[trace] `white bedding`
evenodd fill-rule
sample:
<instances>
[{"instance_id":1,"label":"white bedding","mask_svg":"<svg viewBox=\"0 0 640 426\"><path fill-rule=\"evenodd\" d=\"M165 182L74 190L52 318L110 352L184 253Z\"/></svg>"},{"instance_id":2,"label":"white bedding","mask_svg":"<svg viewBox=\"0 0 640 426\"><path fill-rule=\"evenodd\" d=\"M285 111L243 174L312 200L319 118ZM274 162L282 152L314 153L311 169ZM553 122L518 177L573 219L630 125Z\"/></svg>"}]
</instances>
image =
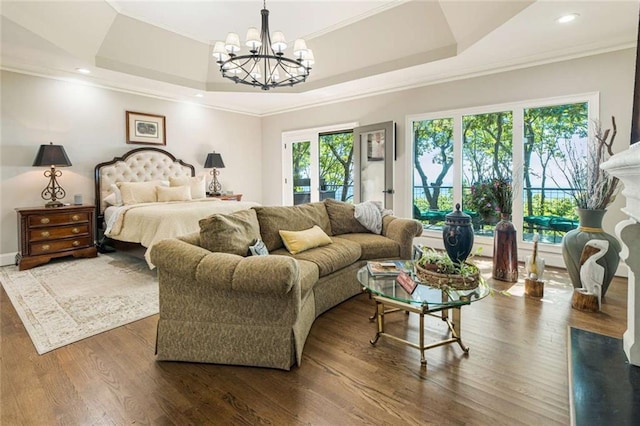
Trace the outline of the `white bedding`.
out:
<instances>
[{"instance_id":1,"label":"white bedding","mask_svg":"<svg viewBox=\"0 0 640 426\"><path fill-rule=\"evenodd\" d=\"M105 235L110 238L121 241L139 243L146 247L145 258L151 270L155 267L150 261L149 254L153 245L162 240L199 231L199 220L215 213L225 214L259 205L258 203L246 201L223 201L213 198L180 202L146 203L117 207L110 212L106 224Z\"/></svg>"}]
</instances>

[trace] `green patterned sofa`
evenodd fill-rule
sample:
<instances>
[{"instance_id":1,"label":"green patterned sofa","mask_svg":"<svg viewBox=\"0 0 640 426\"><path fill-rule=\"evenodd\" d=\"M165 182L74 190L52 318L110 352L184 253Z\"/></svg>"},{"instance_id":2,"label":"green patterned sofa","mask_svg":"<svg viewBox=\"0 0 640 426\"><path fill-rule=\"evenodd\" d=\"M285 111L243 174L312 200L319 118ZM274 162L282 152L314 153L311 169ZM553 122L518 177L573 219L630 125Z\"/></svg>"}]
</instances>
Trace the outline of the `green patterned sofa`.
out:
<instances>
[{"instance_id":1,"label":"green patterned sofa","mask_svg":"<svg viewBox=\"0 0 640 426\"><path fill-rule=\"evenodd\" d=\"M230 238L246 231L223 229L220 237L205 244L203 240L212 238L210 234L197 233L160 242L151 250L151 261L157 266L160 291L160 309L156 345L157 359L269 367L288 370L296 363L300 364L305 341L315 319L325 311L362 291L356 277L356 270L371 259L407 259L411 257L414 237L421 235L423 227L415 220L384 216L381 236L370 232L354 219L354 205L327 199L322 202L286 207L254 207L255 213L245 210L258 219L260 236L270 253L265 256L244 256L223 252L230 241L242 241L243 236ZM303 231L317 224L331 239L332 243L293 255L284 246L278 230ZM212 252L202 247L212 243L222 248Z\"/></svg>"}]
</instances>

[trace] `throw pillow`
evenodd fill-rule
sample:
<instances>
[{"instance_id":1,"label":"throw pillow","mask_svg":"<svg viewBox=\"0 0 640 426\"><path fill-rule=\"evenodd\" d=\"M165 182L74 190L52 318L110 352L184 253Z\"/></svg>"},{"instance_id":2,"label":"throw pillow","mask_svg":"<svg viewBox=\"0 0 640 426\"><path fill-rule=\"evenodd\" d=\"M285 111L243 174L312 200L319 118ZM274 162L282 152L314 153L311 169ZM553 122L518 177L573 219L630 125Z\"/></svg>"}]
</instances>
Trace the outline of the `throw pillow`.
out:
<instances>
[{"instance_id":1,"label":"throw pillow","mask_svg":"<svg viewBox=\"0 0 640 426\"><path fill-rule=\"evenodd\" d=\"M173 187L180 186L189 186L191 191L191 198L195 200L196 199L201 199L206 198L206 183L205 176L197 176L193 177L169 177L169 186Z\"/></svg>"},{"instance_id":2,"label":"throw pillow","mask_svg":"<svg viewBox=\"0 0 640 426\"><path fill-rule=\"evenodd\" d=\"M261 256L268 255L269 253L263 241L259 239L257 239L254 243L253 245L249 246L249 249L251 253L251 255L256 256Z\"/></svg>"},{"instance_id":3,"label":"throw pillow","mask_svg":"<svg viewBox=\"0 0 640 426\"><path fill-rule=\"evenodd\" d=\"M334 235L353 233L365 233L370 231L366 228L354 217L355 209L354 205L333 199L325 199L324 202L330 221L333 234Z\"/></svg>"},{"instance_id":4,"label":"throw pillow","mask_svg":"<svg viewBox=\"0 0 640 426\"><path fill-rule=\"evenodd\" d=\"M156 186L161 185L161 181L157 180L158 181L140 182L119 182L116 184L121 193L123 204L127 205L143 203L156 202L157 201Z\"/></svg>"},{"instance_id":5,"label":"throw pillow","mask_svg":"<svg viewBox=\"0 0 640 426\"><path fill-rule=\"evenodd\" d=\"M260 229L255 210L249 209L234 212L230 214L214 214L199 221L200 229L200 245L209 251L216 252L230 253L246 257L249 251L249 247L256 240L260 238Z\"/></svg>"},{"instance_id":6,"label":"throw pillow","mask_svg":"<svg viewBox=\"0 0 640 426\"><path fill-rule=\"evenodd\" d=\"M301 231L290 231L280 230L279 232L285 246L291 254L296 254L312 248L319 247L333 243L331 239L318 225L314 225L312 228Z\"/></svg>"},{"instance_id":7,"label":"throw pillow","mask_svg":"<svg viewBox=\"0 0 640 426\"><path fill-rule=\"evenodd\" d=\"M382 231L382 203L378 201L365 201L365 202L354 205L354 218L370 231L379 235Z\"/></svg>"},{"instance_id":8,"label":"throw pillow","mask_svg":"<svg viewBox=\"0 0 640 426\"><path fill-rule=\"evenodd\" d=\"M157 202L183 201L187 201L191 200L191 190L189 186L178 186L172 187L156 186L157 196Z\"/></svg>"}]
</instances>

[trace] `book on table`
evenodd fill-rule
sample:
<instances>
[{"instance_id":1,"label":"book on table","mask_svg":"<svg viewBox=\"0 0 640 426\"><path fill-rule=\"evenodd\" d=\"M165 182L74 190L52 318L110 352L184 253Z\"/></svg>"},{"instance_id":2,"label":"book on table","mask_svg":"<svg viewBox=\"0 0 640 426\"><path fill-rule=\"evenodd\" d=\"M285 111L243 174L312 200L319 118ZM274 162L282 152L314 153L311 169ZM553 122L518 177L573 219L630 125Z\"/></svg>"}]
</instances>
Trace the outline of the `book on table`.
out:
<instances>
[{"instance_id":1,"label":"book on table","mask_svg":"<svg viewBox=\"0 0 640 426\"><path fill-rule=\"evenodd\" d=\"M388 261L371 261L367 262L367 266L369 273L373 276L393 276L397 275L405 270L405 266L403 261L397 260L392 260Z\"/></svg>"}]
</instances>

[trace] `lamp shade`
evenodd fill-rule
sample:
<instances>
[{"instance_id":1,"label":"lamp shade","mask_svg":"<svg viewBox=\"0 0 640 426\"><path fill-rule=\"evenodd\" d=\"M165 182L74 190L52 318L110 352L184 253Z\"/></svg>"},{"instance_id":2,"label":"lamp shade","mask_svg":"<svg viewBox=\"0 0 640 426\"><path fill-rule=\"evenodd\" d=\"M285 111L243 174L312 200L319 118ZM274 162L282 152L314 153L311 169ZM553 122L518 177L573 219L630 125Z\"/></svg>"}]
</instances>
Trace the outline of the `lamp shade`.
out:
<instances>
[{"instance_id":1,"label":"lamp shade","mask_svg":"<svg viewBox=\"0 0 640 426\"><path fill-rule=\"evenodd\" d=\"M62 145L54 145L52 142L48 145L41 144L32 166L44 166L48 167L52 166L61 167L71 166L72 165Z\"/></svg>"},{"instance_id":2,"label":"lamp shade","mask_svg":"<svg viewBox=\"0 0 640 426\"><path fill-rule=\"evenodd\" d=\"M223 168L225 167L224 163L220 154L215 152L213 153L209 153L207 156L205 163L204 168Z\"/></svg>"}]
</instances>

